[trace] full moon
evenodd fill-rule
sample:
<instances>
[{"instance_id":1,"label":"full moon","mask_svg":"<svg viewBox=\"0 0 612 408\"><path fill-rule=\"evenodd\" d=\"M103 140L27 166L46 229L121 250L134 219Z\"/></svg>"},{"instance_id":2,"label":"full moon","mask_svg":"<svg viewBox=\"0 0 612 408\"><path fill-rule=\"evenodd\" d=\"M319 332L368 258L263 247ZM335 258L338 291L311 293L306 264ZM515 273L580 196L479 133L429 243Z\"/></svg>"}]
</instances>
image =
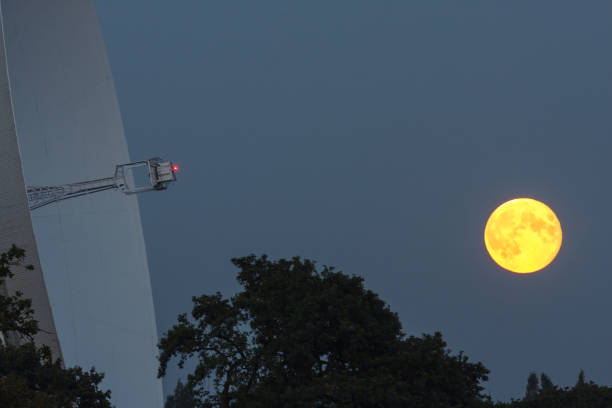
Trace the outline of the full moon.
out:
<instances>
[{"instance_id":1,"label":"full moon","mask_svg":"<svg viewBox=\"0 0 612 408\"><path fill-rule=\"evenodd\" d=\"M528 198L519 198L505 202L495 209L487 221L484 234L485 245L489 254L495 262L503 268L516 273L531 273L541 270L553 261L561 247L562 239L562 232L560 223L554 212L545 204L536 200Z\"/></svg>"}]
</instances>

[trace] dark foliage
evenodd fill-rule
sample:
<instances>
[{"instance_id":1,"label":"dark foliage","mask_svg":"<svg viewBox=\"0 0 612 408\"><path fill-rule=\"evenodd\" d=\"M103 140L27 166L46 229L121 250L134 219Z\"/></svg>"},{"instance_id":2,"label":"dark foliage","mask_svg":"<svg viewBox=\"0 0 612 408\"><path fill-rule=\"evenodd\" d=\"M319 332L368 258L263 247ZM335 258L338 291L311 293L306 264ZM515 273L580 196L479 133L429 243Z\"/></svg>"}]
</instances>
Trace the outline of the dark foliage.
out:
<instances>
[{"instance_id":1,"label":"dark foliage","mask_svg":"<svg viewBox=\"0 0 612 408\"><path fill-rule=\"evenodd\" d=\"M573 388L560 388L554 385L546 375L542 373L542 387L538 390L537 394L523 400L516 400L509 403L498 403L493 406L496 408L608 408L612 407L612 388L597 385L592 382L586 382L584 376L584 372L581 371L576 384Z\"/></svg>"},{"instance_id":2,"label":"dark foliage","mask_svg":"<svg viewBox=\"0 0 612 408\"><path fill-rule=\"evenodd\" d=\"M530 374L528 378L526 390L526 394L525 398L526 400L530 400L536 398L538 394L539 390L539 383L537 375L535 372L530 373Z\"/></svg>"},{"instance_id":3,"label":"dark foliage","mask_svg":"<svg viewBox=\"0 0 612 408\"><path fill-rule=\"evenodd\" d=\"M581 386L585 385L585 378L584 371L582 370L580 370L577 381L576 385L577 387L581 387Z\"/></svg>"},{"instance_id":4,"label":"dark foliage","mask_svg":"<svg viewBox=\"0 0 612 408\"><path fill-rule=\"evenodd\" d=\"M179 380L173 394L168 397L165 404L165 408L193 408L197 407L198 402L195 397L191 389L185 386L181 380Z\"/></svg>"},{"instance_id":5,"label":"dark foliage","mask_svg":"<svg viewBox=\"0 0 612 408\"><path fill-rule=\"evenodd\" d=\"M407 338L403 335L398 317L375 293L365 289L361 278L347 275L327 267L317 270L313 261L296 258L274 262L262 257L251 256L232 260L240 270L238 280L244 289L228 300L218 293L193 298L194 305L190 318L185 314L179 315L177 324L161 338L159 377L164 376L170 359L177 357L180 368L188 358L197 357L198 365L188 377L184 387L192 391L198 407L391 407L401 406L442 408L447 407L478 407L483 403L480 383L485 380L488 372L481 363L471 363L463 353L451 354L440 333Z\"/></svg>"},{"instance_id":6,"label":"dark foliage","mask_svg":"<svg viewBox=\"0 0 612 408\"><path fill-rule=\"evenodd\" d=\"M98 373L94 370L84 371L79 367L65 368L60 360L53 360L50 350L46 347L37 347L32 340L39 330L29 299L24 299L21 293L11 295L1 294L5 288L0 286L0 332L11 336L18 344L0 344L0 408L62 408L66 407L77 408L110 408L110 391L100 391L99 385L103 378L103 374ZM0 285L13 276L13 269L19 267L25 256L24 250L14 246L8 251L0 255ZM32 269L29 265L26 269Z\"/></svg>"},{"instance_id":7,"label":"dark foliage","mask_svg":"<svg viewBox=\"0 0 612 408\"><path fill-rule=\"evenodd\" d=\"M553 384L551 379L544 373L542 373L540 378L541 388L542 392L546 392L548 390L554 390L555 388L554 384Z\"/></svg>"},{"instance_id":8,"label":"dark foliage","mask_svg":"<svg viewBox=\"0 0 612 408\"><path fill-rule=\"evenodd\" d=\"M33 312L30 299L24 299L21 291L10 295L4 293L3 285L5 280L14 277L13 269L20 267L25 257L25 251L13 245L10 249L0 255L0 333L9 333L20 338L31 340L39 330L37 321L33 317ZM27 271L34 269L30 264L24 267Z\"/></svg>"},{"instance_id":9,"label":"dark foliage","mask_svg":"<svg viewBox=\"0 0 612 408\"><path fill-rule=\"evenodd\" d=\"M33 343L29 342L19 347L9 346L0 348L0 407L72 407L96 407L111 407L109 402L110 392L100 392L98 386L104 376L92 370L87 372L78 367L65 369L59 360L53 361L49 349L44 347L38 349Z\"/></svg>"}]
</instances>

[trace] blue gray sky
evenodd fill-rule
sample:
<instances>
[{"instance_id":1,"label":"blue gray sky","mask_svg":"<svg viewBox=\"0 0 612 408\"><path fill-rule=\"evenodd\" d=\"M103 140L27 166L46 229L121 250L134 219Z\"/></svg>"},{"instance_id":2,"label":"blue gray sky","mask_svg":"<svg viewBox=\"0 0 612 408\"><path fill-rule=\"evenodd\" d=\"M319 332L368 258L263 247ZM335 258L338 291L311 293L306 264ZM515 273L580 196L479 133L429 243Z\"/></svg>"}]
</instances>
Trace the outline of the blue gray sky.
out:
<instances>
[{"instance_id":1,"label":"blue gray sky","mask_svg":"<svg viewBox=\"0 0 612 408\"><path fill-rule=\"evenodd\" d=\"M558 385L573 385L581 368L595 382L612 385L611 269L610 238L611 222L609 176L612 172L612 56L610 50L612 3L603 0L578 3L571 1L338 1L243 1L225 2L137 0L96 0L132 156L135 160L160 155L181 165L180 181L166 193L142 195L140 201L160 335L172 325L178 313L190 310L191 296L219 291L229 296L239 289L229 258L255 253L277 258L299 255L365 278L365 285L379 294L399 315L407 335L441 330L452 349L484 363L492 372L486 388L496 400L522 396L529 371L546 372ZM488 257L483 242L483 229L490 212L501 203L515 197L533 197L546 203L558 214L564 233L563 247L554 263L536 275L522 276L503 271ZM178 374L174 370L165 383L166 392L172 391Z\"/></svg>"}]
</instances>

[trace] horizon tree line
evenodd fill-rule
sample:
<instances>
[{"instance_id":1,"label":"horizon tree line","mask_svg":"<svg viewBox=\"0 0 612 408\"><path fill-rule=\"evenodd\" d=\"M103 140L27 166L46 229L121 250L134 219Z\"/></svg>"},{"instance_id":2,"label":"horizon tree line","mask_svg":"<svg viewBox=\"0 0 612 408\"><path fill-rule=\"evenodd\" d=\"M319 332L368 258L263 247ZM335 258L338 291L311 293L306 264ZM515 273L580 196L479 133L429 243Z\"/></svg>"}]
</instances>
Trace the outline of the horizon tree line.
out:
<instances>
[{"instance_id":1,"label":"horizon tree line","mask_svg":"<svg viewBox=\"0 0 612 408\"><path fill-rule=\"evenodd\" d=\"M219 292L193 297L192 312L179 314L176 323L160 338L158 378L164 377L169 364L174 361L182 369L188 360L197 365L166 399L165 408L260 407L311 407L536 408L612 408L612 388L587 381L581 369L574 387L559 387L544 373L529 373L524 398L495 403L484 391L483 385L488 379L489 370L480 362L472 362L463 352L452 353L440 333L409 336L404 333L397 314L375 293L365 288L363 278L348 275L331 267L317 268L314 261L297 257L273 261L264 256L251 255L230 260L238 269L237 279L243 290L225 299ZM40 329L33 316L32 303L20 293L9 294L0 289L0 408L38 407L111 408L111 391L102 389L103 374L92 368L66 367L60 359L53 360L48 347L35 344L33 339ZM0 256L0 284L14 277L13 269L24 261L25 251L14 245Z\"/></svg>"}]
</instances>

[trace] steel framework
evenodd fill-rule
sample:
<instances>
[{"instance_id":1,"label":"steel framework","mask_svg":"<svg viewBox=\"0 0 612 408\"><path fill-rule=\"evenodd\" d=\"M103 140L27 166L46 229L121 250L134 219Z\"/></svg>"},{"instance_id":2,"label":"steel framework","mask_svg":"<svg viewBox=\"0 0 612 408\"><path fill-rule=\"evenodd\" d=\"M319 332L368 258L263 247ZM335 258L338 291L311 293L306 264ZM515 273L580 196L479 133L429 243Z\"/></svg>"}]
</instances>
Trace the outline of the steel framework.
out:
<instances>
[{"instance_id":1,"label":"steel framework","mask_svg":"<svg viewBox=\"0 0 612 408\"><path fill-rule=\"evenodd\" d=\"M164 162L159 158L153 158L148 160L116 165L114 176L110 177L54 186L47 186L27 187L29 209L33 210L54 202L111 189L119 190L125 194L133 194L147 191L167 189L168 183L176 181L177 166L171 162ZM135 178L134 170L145 170L146 178L140 181Z\"/></svg>"}]
</instances>

